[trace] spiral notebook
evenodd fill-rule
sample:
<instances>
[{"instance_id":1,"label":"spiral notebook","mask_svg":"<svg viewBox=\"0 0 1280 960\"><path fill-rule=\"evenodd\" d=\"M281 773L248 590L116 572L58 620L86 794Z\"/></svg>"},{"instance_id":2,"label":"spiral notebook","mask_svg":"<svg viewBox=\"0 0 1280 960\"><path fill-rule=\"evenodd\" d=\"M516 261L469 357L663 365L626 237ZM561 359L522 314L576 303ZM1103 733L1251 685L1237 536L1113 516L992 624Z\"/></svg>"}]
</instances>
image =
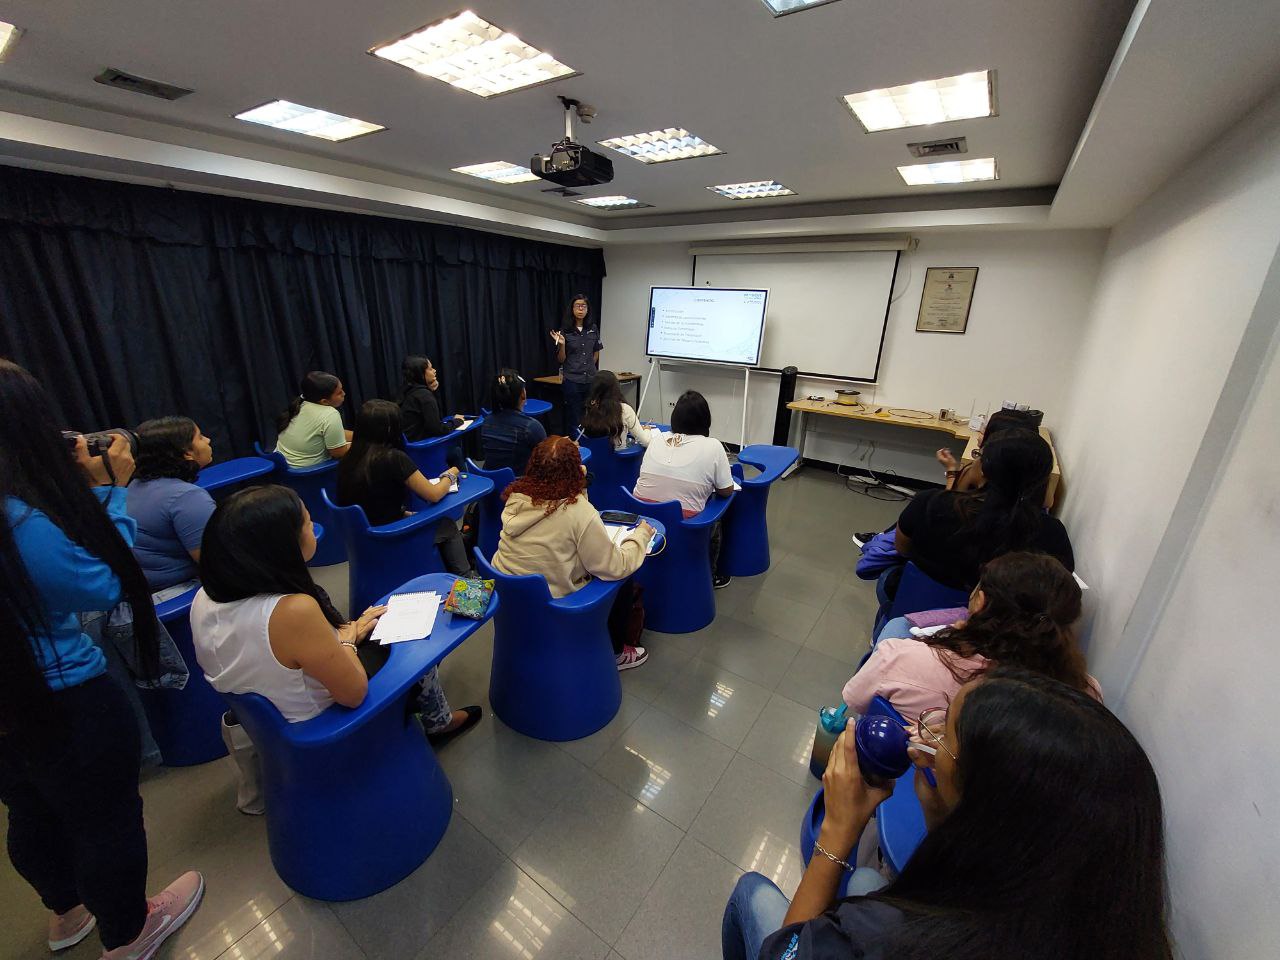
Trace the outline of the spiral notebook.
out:
<instances>
[{"instance_id":1,"label":"spiral notebook","mask_svg":"<svg viewBox=\"0 0 1280 960\"><path fill-rule=\"evenodd\" d=\"M432 591L392 595L389 599L386 611L379 620L372 635L372 640L383 645L423 638L431 634L442 599L440 595Z\"/></svg>"}]
</instances>

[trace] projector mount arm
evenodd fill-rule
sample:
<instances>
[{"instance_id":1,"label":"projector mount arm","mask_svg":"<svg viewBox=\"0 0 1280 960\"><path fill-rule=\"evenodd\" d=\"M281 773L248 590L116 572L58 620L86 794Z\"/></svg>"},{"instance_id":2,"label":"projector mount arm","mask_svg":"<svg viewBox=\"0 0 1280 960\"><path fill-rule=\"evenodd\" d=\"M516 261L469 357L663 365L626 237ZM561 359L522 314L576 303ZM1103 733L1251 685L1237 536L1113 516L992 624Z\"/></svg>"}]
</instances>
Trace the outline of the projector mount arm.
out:
<instances>
[{"instance_id":1,"label":"projector mount arm","mask_svg":"<svg viewBox=\"0 0 1280 960\"><path fill-rule=\"evenodd\" d=\"M575 99L562 96L556 98L562 103L565 113L564 139L562 143L574 143L573 116L575 112L582 123L590 123L594 119L598 112L595 107Z\"/></svg>"}]
</instances>

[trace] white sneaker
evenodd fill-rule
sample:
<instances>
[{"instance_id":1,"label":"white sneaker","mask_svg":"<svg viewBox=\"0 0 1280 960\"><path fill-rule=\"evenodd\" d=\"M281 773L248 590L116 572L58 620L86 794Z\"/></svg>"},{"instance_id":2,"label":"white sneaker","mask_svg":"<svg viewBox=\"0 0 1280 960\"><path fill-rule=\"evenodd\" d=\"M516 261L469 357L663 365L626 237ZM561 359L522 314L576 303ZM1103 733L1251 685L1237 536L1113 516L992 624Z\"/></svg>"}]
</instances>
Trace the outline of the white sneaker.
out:
<instances>
[{"instance_id":1,"label":"white sneaker","mask_svg":"<svg viewBox=\"0 0 1280 960\"><path fill-rule=\"evenodd\" d=\"M624 645L624 651L616 656L617 669L621 671L640 666L646 661L648 656L646 648L629 645Z\"/></svg>"},{"instance_id":2,"label":"white sneaker","mask_svg":"<svg viewBox=\"0 0 1280 960\"><path fill-rule=\"evenodd\" d=\"M78 905L63 914L53 914L50 919L48 941L49 950L56 952L69 948L83 941L95 927L97 919L82 905Z\"/></svg>"},{"instance_id":3,"label":"white sneaker","mask_svg":"<svg viewBox=\"0 0 1280 960\"><path fill-rule=\"evenodd\" d=\"M148 915L142 931L133 942L104 952L100 960L152 960L162 944L186 922L200 903L204 890L204 878L199 872L189 871L181 876L162 891L148 900Z\"/></svg>"}]
</instances>

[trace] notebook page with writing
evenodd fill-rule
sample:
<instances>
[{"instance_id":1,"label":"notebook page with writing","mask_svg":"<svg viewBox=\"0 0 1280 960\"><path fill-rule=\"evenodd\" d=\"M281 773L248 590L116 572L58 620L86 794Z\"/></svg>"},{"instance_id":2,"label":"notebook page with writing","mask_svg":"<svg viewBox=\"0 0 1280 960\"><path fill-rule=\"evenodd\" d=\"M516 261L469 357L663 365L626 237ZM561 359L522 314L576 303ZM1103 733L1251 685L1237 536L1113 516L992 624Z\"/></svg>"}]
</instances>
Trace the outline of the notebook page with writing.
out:
<instances>
[{"instance_id":1,"label":"notebook page with writing","mask_svg":"<svg viewBox=\"0 0 1280 960\"><path fill-rule=\"evenodd\" d=\"M616 544L620 545L628 534L633 528L628 526L609 524L605 524L607 530L611 540ZM652 554L656 538L650 540L646 552Z\"/></svg>"},{"instance_id":2,"label":"notebook page with writing","mask_svg":"<svg viewBox=\"0 0 1280 960\"><path fill-rule=\"evenodd\" d=\"M430 635L441 603L441 596L433 591L394 595L389 598L386 611L379 620L370 639L381 644L388 644L423 638Z\"/></svg>"}]
</instances>

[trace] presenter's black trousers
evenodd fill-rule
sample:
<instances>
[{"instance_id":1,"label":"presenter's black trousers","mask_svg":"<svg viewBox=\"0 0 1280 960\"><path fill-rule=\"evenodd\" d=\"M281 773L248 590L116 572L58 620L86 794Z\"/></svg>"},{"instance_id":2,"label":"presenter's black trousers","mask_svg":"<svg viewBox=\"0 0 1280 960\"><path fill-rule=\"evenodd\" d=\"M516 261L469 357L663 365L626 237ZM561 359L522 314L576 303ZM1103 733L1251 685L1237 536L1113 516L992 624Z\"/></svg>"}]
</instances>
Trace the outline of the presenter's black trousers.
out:
<instances>
[{"instance_id":1,"label":"presenter's black trousers","mask_svg":"<svg viewBox=\"0 0 1280 960\"><path fill-rule=\"evenodd\" d=\"M97 919L100 938L108 951L132 941L140 934L147 915L146 895L147 851L139 786L140 744L137 723L123 690L113 678L103 675L53 694L63 722L35 721L0 736L0 798L9 810L8 850L13 866L38 893L47 909L62 914L82 903Z\"/></svg>"}]
</instances>

